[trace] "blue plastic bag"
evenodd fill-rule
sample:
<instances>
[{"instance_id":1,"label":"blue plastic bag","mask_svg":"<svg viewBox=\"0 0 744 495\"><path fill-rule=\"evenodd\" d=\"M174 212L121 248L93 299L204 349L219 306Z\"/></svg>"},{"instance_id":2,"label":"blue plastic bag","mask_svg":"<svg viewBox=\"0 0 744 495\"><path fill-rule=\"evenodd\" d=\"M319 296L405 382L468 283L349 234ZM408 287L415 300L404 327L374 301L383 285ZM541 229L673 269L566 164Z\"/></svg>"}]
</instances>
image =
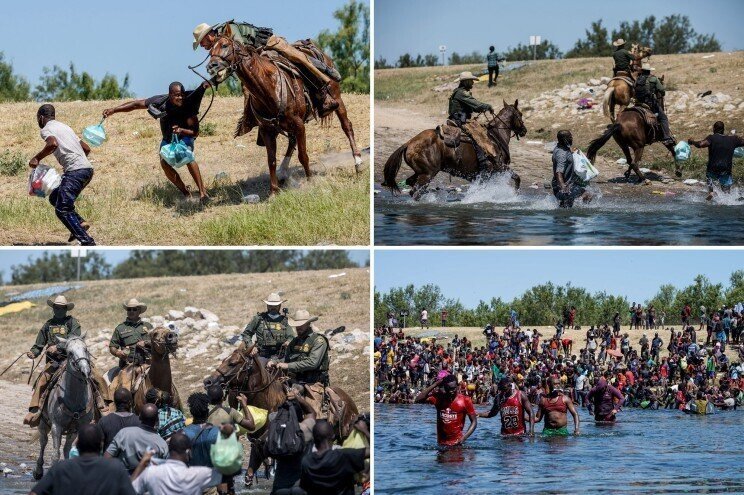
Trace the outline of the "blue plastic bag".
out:
<instances>
[{"instance_id":1,"label":"blue plastic bag","mask_svg":"<svg viewBox=\"0 0 744 495\"><path fill-rule=\"evenodd\" d=\"M170 165L175 168L178 168L189 163L193 162L195 158L192 150L182 142L176 134L173 134L171 143L162 146L160 150L160 156Z\"/></svg>"},{"instance_id":2,"label":"blue plastic bag","mask_svg":"<svg viewBox=\"0 0 744 495\"><path fill-rule=\"evenodd\" d=\"M744 158L744 146L740 147L735 148L734 153L734 157L740 158Z\"/></svg>"},{"instance_id":3,"label":"blue plastic bag","mask_svg":"<svg viewBox=\"0 0 744 495\"><path fill-rule=\"evenodd\" d=\"M103 127L103 119L98 125L93 125L85 128L82 133L83 134L83 138L89 145L93 147L97 147L104 143L107 139L105 131Z\"/></svg>"},{"instance_id":4,"label":"blue plastic bag","mask_svg":"<svg viewBox=\"0 0 744 495\"><path fill-rule=\"evenodd\" d=\"M680 161L685 161L689 159L691 153L691 149L689 144L685 141L681 141L676 144L674 148L675 156L675 160Z\"/></svg>"}]
</instances>

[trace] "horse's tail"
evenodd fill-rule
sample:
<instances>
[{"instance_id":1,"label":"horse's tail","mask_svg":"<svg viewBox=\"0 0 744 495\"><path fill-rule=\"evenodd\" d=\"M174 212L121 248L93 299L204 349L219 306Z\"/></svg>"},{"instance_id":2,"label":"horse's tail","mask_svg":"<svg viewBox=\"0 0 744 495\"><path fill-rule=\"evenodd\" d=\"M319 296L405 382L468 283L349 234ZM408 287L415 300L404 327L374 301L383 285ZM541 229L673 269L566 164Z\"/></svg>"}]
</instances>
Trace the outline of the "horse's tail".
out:
<instances>
[{"instance_id":1,"label":"horse's tail","mask_svg":"<svg viewBox=\"0 0 744 495\"><path fill-rule=\"evenodd\" d=\"M605 117L610 118L614 123L614 119L611 114L610 109L614 95L614 87L611 86L607 88L604 94L603 101L603 113Z\"/></svg>"},{"instance_id":2,"label":"horse's tail","mask_svg":"<svg viewBox=\"0 0 744 495\"><path fill-rule=\"evenodd\" d=\"M614 134L620 130L621 126L619 123L615 123L610 125L606 131L599 137L590 142L587 152L587 158L592 162L594 162L596 155L599 150Z\"/></svg>"},{"instance_id":3,"label":"horse's tail","mask_svg":"<svg viewBox=\"0 0 744 495\"><path fill-rule=\"evenodd\" d=\"M400 189L395 181L402 162L404 160L404 156L407 149L407 145L402 145L389 157L384 166L384 180L381 185L390 189L395 194L400 193Z\"/></svg>"}]
</instances>

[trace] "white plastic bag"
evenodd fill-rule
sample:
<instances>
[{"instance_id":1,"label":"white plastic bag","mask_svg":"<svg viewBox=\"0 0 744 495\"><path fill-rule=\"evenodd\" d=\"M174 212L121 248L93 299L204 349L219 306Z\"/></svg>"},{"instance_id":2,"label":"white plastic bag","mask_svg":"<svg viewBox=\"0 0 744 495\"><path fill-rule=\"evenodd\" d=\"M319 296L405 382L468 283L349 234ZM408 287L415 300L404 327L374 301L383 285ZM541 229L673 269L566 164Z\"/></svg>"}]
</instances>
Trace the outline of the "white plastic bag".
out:
<instances>
[{"instance_id":1,"label":"white plastic bag","mask_svg":"<svg viewBox=\"0 0 744 495\"><path fill-rule=\"evenodd\" d=\"M585 182L588 182L600 174L596 168L583 153L581 150L578 150L573 153L574 171L579 178Z\"/></svg>"},{"instance_id":2,"label":"white plastic bag","mask_svg":"<svg viewBox=\"0 0 744 495\"><path fill-rule=\"evenodd\" d=\"M680 141L674 146L675 159L678 161L687 161L691 154L691 149L689 144L685 141Z\"/></svg>"},{"instance_id":3,"label":"white plastic bag","mask_svg":"<svg viewBox=\"0 0 744 495\"><path fill-rule=\"evenodd\" d=\"M43 198L48 196L61 184L61 177L57 171L52 167L42 164L40 164L31 171L29 178L29 195L35 196Z\"/></svg>"}]
</instances>

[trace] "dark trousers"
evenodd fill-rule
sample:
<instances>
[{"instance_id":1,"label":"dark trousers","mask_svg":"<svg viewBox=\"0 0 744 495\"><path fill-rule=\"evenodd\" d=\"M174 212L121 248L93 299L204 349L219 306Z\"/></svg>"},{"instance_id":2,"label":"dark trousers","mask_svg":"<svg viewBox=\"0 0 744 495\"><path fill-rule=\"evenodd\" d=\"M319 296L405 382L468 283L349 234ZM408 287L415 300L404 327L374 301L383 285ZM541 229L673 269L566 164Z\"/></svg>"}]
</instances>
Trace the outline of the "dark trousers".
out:
<instances>
[{"instance_id":1,"label":"dark trousers","mask_svg":"<svg viewBox=\"0 0 744 495\"><path fill-rule=\"evenodd\" d=\"M62 176L60 186L51 193L49 197L49 202L54 206L56 215L63 224L78 241L83 245L95 245L93 238L89 236L81 224L84 220L75 210L75 201L84 188L88 185L92 178L93 174L93 168L87 168L66 172Z\"/></svg>"},{"instance_id":2,"label":"dark trousers","mask_svg":"<svg viewBox=\"0 0 744 495\"><path fill-rule=\"evenodd\" d=\"M663 110L656 100L652 100L654 101L647 103L653 112L657 114L657 118L658 122L661 126L663 135L662 140L667 140L672 139L668 118Z\"/></svg>"},{"instance_id":3,"label":"dark trousers","mask_svg":"<svg viewBox=\"0 0 744 495\"><path fill-rule=\"evenodd\" d=\"M490 87L494 85L496 85L498 76L499 74L499 67L498 65L493 67L488 66L488 86Z\"/></svg>"}]
</instances>

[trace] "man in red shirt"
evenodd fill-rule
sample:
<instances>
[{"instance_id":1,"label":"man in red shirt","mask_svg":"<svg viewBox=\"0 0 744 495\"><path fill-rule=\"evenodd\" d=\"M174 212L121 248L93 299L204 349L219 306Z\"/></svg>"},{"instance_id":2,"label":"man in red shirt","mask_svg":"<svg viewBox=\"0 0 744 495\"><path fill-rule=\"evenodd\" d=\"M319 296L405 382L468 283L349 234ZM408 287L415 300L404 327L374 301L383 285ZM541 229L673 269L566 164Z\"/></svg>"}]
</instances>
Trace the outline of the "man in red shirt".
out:
<instances>
[{"instance_id":1,"label":"man in red shirt","mask_svg":"<svg viewBox=\"0 0 744 495\"><path fill-rule=\"evenodd\" d=\"M534 436L534 424L535 420L531 405L527 396L520 391L517 387L513 387L511 379L505 377L500 380L498 386L498 394L490 411L486 413L479 413L478 417L490 418L501 412L501 434L509 436L516 435L523 435L526 433L525 416L528 415L529 427L529 435Z\"/></svg>"},{"instance_id":2,"label":"man in red shirt","mask_svg":"<svg viewBox=\"0 0 744 495\"><path fill-rule=\"evenodd\" d=\"M477 427L477 416L470 398L459 393L456 376L449 374L420 392L415 399L416 403L428 402L435 405L437 410L437 438L440 445L450 446L462 445ZM470 420L469 429L463 434L466 414Z\"/></svg>"}]
</instances>

